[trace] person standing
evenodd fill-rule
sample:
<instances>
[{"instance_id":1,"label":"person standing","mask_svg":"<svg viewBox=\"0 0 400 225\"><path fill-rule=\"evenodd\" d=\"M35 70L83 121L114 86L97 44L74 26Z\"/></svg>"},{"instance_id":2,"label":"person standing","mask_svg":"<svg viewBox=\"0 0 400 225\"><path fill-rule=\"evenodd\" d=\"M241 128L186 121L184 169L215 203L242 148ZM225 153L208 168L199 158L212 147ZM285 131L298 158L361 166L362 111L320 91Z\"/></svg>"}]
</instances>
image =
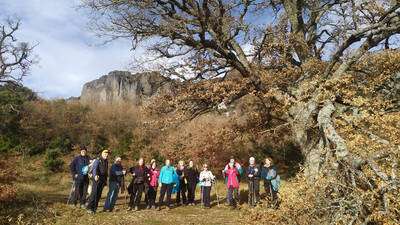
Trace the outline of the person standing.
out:
<instances>
[{"instance_id":1,"label":"person standing","mask_svg":"<svg viewBox=\"0 0 400 225\"><path fill-rule=\"evenodd\" d=\"M109 175L110 173L109 180L109 189L105 203L104 207L104 211L108 211L111 212L114 208L116 201L118 198L118 194L121 188L121 192L122 194L125 190L123 182L124 180L124 176L126 172L123 168L120 157L116 157L115 162L111 167L110 170Z\"/></svg>"},{"instance_id":2,"label":"person standing","mask_svg":"<svg viewBox=\"0 0 400 225\"><path fill-rule=\"evenodd\" d=\"M161 210L162 205L163 205L165 194L167 194L167 208L170 209L171 205L171 197L172 191L174 184L174 177L177 176L175 169L171 164L169 159L165 160L165 164L162 168L160 172L159 181L159 186L161 186L160 192L159 203L158 209Z\"/></svg>"},{"instance_id":3,"label":"person standing","mask_svg":"<svg viewBox=\"0 0 400 225\"><path fill-rule=\"evenodd\" d=\"M147 204L147 209L151 209L151 208L155 209L156 206L155 205L156 198L158 185L158 180L160 175L160 171L157 168L156 162L155 160L153 161L152 159L149 172L150 176L150 181L149 183L147 197L148 195Z\"/></svg>"},{"instance_id":4,"label":"person standing","mask_svg":"<svg viewBox=\"0 0 400 225\"><path fill-rule=\"evenodd\" d=\"M215 178L211 171L208 170L208 165L206 164L203 165L203 170L200 174L200 177L199 177L202 194L202 196L201 201L202 199L202 205L206 208L210 208L211 206L211 190L212 184Z\"/></svg>"},{"instance_id":5,"label":"person standing","mask_svg":"<svg viewBox=\"0 0 400 225\"><path fill-rule=\"evenodd\" d=\"M191 159L188 166L185 170L185 177L187 186L188 196L188 205L195 205L195 193L197 184L199 181L199 174L198 170L194 167L194 163Z\"/></svg>"},{"instance_id":6,"label":"person standing","mask_svg":"<svg viewBox=\"0 0 400 225\"><path fill-rule=\"evenodd\" d=\"M144 160L141 157L138 161L138 165L135 167L131 167L129 171L132 174L133 178L130 185L131 187L130 199L129 206L129 211L133 209L136 211L139 210L139 205L141 200L142 194L144 191L145 187L145 183L149 181L150 177L148 169L144 164Z\"/></svg>"},{"instance_id":7,"label":"person standing","mask_svg":"<svg viewBox=\"0 0 400 225\"><path fill-rule=\"evenodd\" d=\"M80 206L82 208L83 208L85 204L88 184L89 184L89 180L87 170L85 172L85 167L88 167L90 160L89 156L87 156L87 151L85 147L81 145L80 150L80 155L76 156L72 161L70 164L70 170L72 177L74 185L74 191L72 195L72 203L76 206L79 200Z\"/></svg>"},{"instance_id":8,"label":"person standing","mask_svg":"<svg viewBox=\"0 0 400 225\"><path fill-rule=\"evenodd\" d=\"M233 207L235 208L237 205L239 198L238 194L239 186L239 178L240 174L234 162L230 162L227 169L225 170L224 171L224 175L226 178L227 193L228 199L228 204Z\"/></svg>"},{"instance_id":9,"label":"person standing","mask_svg":"<svg viewBox=\"0 0 400 225\"><path fill-rule=\"evenodd\" d=\"M92 189L87 208L89 213L95 213L97 209L99 201L100 200L103 189L107 182L108 172L108 159L109 151L107 150L103 150L101 154L101 157L97 159L93 162L92 175Z\"/></svg>"},{"instance_id":10,"label":"person standing","mask_svg":"<svg viewBox=\"0 0 400 225\"><path fill-rule=\"evenodd\" d=\"M179 185L177 189L176 199L176 203L178 206L181 205L181 198L182 200L182 204L186 205L187 204L187 200L186 195L187 187L186 178L184 161L180 160L177 167L176 172L179 178Z\"/></svg>"},{"instance_id":11,"label":"person standing","mask_svg":"<svg viewBox=\"0 0 400 225\"><path fill-rule=\"evenodd\" d=\"M238 173L237 179L238 181L238 183L240 183L240 179L243 173L243 169L241 165L237 162L236 161L233 156L231 156L229 161L228 164L227 163L222 171L222 175L225 179L225 183L229 182L227 181L228 177L226 176L226 172L229 168L229 165L232 164L233 164L236 169ZM227 192L226 198L228 206L232 204L229 202L229 195L228 197L229 192ZM239 195L239 189L235 192L237 192L237 195Z\"/></svg>"},{"instance_id":12,"label":"person standing","mask_svg":"<svg viewBox=\"0 0 400 225\"><path fill-rule=\"evenodd\" d=\"M278 207L278 194L280 182L280 177L277 172L276 166L273 163L273 159L269 157L265 159L264 167L263 165L261 172L261 177L263 178L264 182L264 188L265 192L267 195L271 200L271 205L274 209Z\"/></svg>"},{"instance_id":13,"label":"person standing","mask_svg":"<svg viewBox=\"0 0 400 225\"><path fill-rule=\"evenodd\" d=\"M248 191L249 189L248 196L248 202L250 206L256 206L256 205L259 201L259 195L260 175L260 170L258 165L256 165L254 157L250 157L249 162L249 166L246 171L246 174L248 182Z\"/></svg>"}]
</instances>

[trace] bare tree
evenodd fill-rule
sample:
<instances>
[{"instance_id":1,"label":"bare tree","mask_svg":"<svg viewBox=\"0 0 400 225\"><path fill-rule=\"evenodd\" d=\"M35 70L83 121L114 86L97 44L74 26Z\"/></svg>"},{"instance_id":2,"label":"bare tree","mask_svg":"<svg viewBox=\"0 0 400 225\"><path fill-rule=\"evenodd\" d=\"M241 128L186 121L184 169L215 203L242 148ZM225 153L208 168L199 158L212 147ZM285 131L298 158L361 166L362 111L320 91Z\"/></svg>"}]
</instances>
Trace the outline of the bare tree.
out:
<instances>
[{"instance_id":1,"label":"bare tree","mask_svg":"<svg viewBox=\"0 0 400 225\"><path fill-rule=\"evenodd\" d=\"M114 38L123 37L131 38L135 48L143 40L148 40L152 43L149 49L159 57L180 57L182 64L189 65L194 73L200 77L204 75L208 77L223 74L228 68L237 70L246 77L255 73L251 66L251 62L245 52L244 46L248 41L250 23L244 19L247 15L256 10L256 5L263 1L257 0L234 0L230 1L212 0L193 0L189 1L183 0L142 0L138 1L92 0L83 0L84 4L94 10L99 17L95 16L95 22L97 29L110 35Z\"/></svg>"},{"instance_id":2,"label":"bare tree","mask_svg":"<svg viewBox=\"0 0 400 225\"><path fill-rule=\"evenodd\" d=\"M33 48L35 48L26 42L19 42L15 35L18 30L20 26L20 22L21 21L9 18L5 22L4 24L0 24L0 83L20 83L23 77L27 75L30 67L34 61L31 56Z\"/></svg>"}]
</instances>

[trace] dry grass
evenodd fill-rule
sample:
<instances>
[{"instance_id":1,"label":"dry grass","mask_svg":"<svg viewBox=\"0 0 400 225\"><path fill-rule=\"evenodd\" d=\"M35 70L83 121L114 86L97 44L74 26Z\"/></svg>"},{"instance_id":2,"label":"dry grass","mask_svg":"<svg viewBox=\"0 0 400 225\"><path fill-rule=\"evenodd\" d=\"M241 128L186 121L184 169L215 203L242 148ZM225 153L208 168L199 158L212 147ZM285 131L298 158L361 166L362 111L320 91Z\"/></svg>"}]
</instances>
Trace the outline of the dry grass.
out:
<instances>
[{"instance_id":1,"label":"dry grass","mask_svg":"<svg viewBox=\"0 0 400 225\"><path fill-rule=\"evenodd\" d=\"M143 210L136 212L127 212L124 195L120 196L114 213L109 213L98 212L94 215L87 214L86 210L80 209L66 205L67 198L71 185L70 177L68 173L51 174L46 172L41 166L40 159L32 159L23 163L17 164L20 172L22 172L16 184L18 188L18 193L16 201L11 204L3 205L0 215L0 224L78 224L82 225L91 224L197 224L237 224L244 216L243 212L254 211L247 208L247 204L240 205L239 209L233 210L225 205L225 187L222 181L218 181L217 189L220 197L220 206L217 205L215 190L212 193L212 209L202 209L199 205L195 206L177 207L170 210L163 209L162 211L148 210ZM247 194L246 188L247 184L241 183L241 193L242 199L245 199ZM99 206L101 210L104 203L104 198L108 190L107 186L103 192L103 198ZM197 199L200 195L199 190L197 190Z\"/></svg>"}]
</instances>

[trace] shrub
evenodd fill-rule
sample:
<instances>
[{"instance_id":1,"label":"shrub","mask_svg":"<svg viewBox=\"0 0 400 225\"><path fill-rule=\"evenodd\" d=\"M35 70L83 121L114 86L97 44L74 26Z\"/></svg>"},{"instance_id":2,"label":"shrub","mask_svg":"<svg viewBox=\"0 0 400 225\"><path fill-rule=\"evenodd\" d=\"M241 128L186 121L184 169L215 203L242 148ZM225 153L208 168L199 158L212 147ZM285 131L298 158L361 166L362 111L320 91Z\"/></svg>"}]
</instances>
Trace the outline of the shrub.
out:
<instances>
[{"instance_id":1,"label":"shrub","mask_svg":"<svg viewBox=\"0 0 400 225\"><path fill-rule=\"evenodd\" d=\"M51 149L61 149L63 153L67 153L71 151L72 147L72 145L71 140L67 137L62 137L58 136L50 142L49 147Z\"/></svg>"},{"instance_id":2,"label":"shrub","mask_svg":"<svg viewBox=\"0 0 400 225\"><path fill-rule=\"evenodd\" d=\"M44 167L48 170L52 172L58 172L62 171L64 163L64 161L63 160L59 158L61 154L59 149L48 149L46 153L46 157L44 163Z\"/></svg>"},{"instance_id":3,"label":"shrub","mask_svg":"<svg viewBox=\"0 0 400 225\"><path fill-rule=\"evenodd\" d=\"M5 136L0 136L0 153L6 152L9 151L10 148L12 148L12 143L9 137Z\"/></svg>"}]
</instances>

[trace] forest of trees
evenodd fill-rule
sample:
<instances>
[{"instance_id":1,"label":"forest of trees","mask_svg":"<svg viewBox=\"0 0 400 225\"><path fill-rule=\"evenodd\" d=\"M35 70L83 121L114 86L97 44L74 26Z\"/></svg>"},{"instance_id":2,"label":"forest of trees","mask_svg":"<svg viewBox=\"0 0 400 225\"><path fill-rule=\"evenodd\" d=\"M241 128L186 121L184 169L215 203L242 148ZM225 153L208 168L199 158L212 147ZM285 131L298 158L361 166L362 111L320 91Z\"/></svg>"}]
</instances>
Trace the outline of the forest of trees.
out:
<instances>
[{"instance_id":1,"label":"forest of trees","mask_svg":"<svg viewBox=\"0 0 400 225\"><path fill-rule=\"evenodd\" d=\"M166 76L178 77L183 82L174 92L158 96L142 107L135 108L124 104L114 108L91 107L64 101L46 101L38 99L23 88L16 94L10 94L6 86L0 90L1 95L7 96L10 108L2 108L1 120L7 118L8 125L1 127L0 150L7 151L14 142L21 152L36 154L48 149L65 148L67 152L74 144L83 143L95 151L102 147L110 147L129 157L136 157L140 154L155 157L208 158L213 166L218 166L232 155L239 157L250 154L262 156L273 154L286 166L284 154L295 154L300 167L295 177L290 180L297 188L276 216L268 217L268 222L291 224L396 224L400 222L399 170L400 150L400 53L399 49L400 19L400 5L399 1L308 0L96 0L83 0L83 7L91 11L92 19L91 28L106 38L125 38L131 40L134 48L144 43L155 58L177 58L176 63L160 68ZM18 51L7 50L17 45L7 45L7 32L4 27L0 42L1 56L0 82L8 82L13 79L11 70L19 70L20 77L24 75L31 62L28 56L32 49L26 44L20 46ZM15 56L16 64L3 62L6 54ZM11 140L7 132L17 132L21 140ZM221 103L234 110L218 108ZM10 22L11 31L18 29ZM266 216L256 215L262 222ZM22 109L15 109L13 105L19 105Z\"/></svg>"}]
</instances>

